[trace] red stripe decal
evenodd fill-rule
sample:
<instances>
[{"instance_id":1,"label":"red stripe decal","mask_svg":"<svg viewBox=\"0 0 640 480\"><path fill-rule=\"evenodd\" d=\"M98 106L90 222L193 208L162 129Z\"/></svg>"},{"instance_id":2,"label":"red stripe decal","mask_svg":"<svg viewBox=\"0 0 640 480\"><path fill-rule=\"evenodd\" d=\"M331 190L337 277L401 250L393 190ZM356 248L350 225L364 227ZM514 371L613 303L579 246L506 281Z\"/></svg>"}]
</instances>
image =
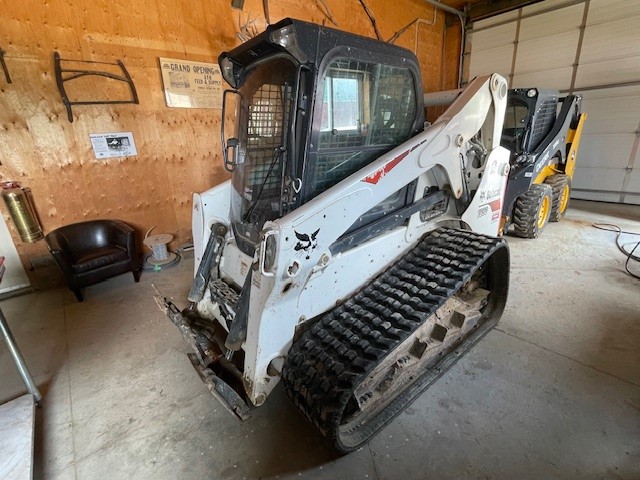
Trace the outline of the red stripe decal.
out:
<instances>
[{"instance_id":1,"label":"red stripe decal","mask_svg":"<svg viewBox=\"0 0 640 480\"><path fill-rule=\"evenodd\" d=\"M376 184L397 165L408 155L410 151L409 150L399 155L371 175L370 175L361 180L371 184Z\"/></svg>"}]
</instances>

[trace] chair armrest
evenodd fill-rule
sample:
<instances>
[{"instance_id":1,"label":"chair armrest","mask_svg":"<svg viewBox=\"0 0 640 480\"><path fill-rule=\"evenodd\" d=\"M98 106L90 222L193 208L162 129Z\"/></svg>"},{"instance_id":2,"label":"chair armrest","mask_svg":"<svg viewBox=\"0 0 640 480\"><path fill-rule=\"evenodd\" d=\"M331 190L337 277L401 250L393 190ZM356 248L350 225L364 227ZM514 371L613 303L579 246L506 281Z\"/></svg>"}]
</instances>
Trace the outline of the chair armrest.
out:
<instances>
[{"instance_id":1,"label":"chair armrest","mask_svg":"<svg viewBox=\"0 0 640 480\"><path fill-rule=\"evenodd\" d=\"M117 220L113 220L109 222L109 233L110 241L126 249L130 259L132 270L139 270L139 260L138 251L136 243L136 233L134 229L125 223Z\"/></svg>"},{"instance_id":2,"label":"chair armrest","mask_svg":"<svg viewBox=\"0 0 640 480\"><path fill-rule=\"evenodd\" d=\"M56 255L63 258L71 264L71 258L69 254L60 241L57 233L58 232L54 231L46 235L45 239L49 250L55 257Z\"/></svg>"},{"instance_id":3,"label":"chair armrest","mask_svg":"<svg viewBox=\"0 0 640 480\"><path fill-rule=\"evenodd\" d=\"M56 250L61 250L61 246L60 246L56 232L57 231L52 231L54 232L51 232L45 236L45 240L49 250L52 252Z\"/></svg>"},{"instance_id":4,"label":"chair armrest","mask_svg":"<svg viewBox=\"0 0 640 480\"><path fill-rule=\"evenodd\" d=\"M109 239L111 243L118 245L128 250L131 242L135 242L135 230L131 227L123 222L115 220L109 221Z\"/></svg>"},{"instance_id":5,"label":"chair armrest","mask_svg":"<svg viewBox=\"0 0 640 480\"><path fill-rule=\"evenodd\" d=\"M68 279L74 278L75 276L71 266L73 262L71 256L60 242L56 230L46 235L45 240L50 252L67 278Z\"/></svg>"}]
</instances>

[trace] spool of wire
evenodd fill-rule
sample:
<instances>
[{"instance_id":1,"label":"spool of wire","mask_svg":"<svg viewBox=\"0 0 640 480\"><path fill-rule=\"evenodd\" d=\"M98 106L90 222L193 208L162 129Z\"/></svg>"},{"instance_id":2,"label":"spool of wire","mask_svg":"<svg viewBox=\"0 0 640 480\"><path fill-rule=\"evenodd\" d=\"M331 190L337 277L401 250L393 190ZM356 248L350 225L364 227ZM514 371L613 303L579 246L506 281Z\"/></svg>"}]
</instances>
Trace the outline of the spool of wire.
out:
<instances>
[{"instance_id":1,"label":"spool of wire","mask_svg":"<svg viewBox=\"0 0 640 480\"><path fill-rule=\"evenodd\" d=\"M163 261L168 259L169 253L165 242L168 242L172 240L172 235L156 235L147 240L151 243L152 255L153 261ZM156 242L155 244L150 242Z\"/></svg>"},{"instance_id":2,"label":"spool of wire","mask_svg":"<svg viewBox=\"0 0 640 480\"><path fill-rule=\"evenodd\" d=\"M178 264L180 260L179 254L168 251L167 244L173 240L173 235L169 234L163 234L149 235L150 231L148 231L143 242L147 247L151 249L152 253L145 256L143 260L143 269L146 270L159 271L163 269L169 268Z\"/></svg>"}]
</instances>

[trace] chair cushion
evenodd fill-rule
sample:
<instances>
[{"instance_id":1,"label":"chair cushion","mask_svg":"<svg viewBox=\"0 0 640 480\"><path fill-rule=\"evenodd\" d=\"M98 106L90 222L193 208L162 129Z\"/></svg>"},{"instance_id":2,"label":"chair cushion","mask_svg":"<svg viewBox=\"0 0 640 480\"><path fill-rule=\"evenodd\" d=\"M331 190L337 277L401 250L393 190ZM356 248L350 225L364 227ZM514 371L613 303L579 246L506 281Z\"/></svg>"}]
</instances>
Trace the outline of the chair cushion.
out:
<instances>
[{"instance_id":1,"label":"chair cushion","mask_svg":"<svg viewBox=\"0 0 640 480\"><path fill-rule=\"evenodd\" d=\"M77 273L82 273L121 261L127 261L128 257L126 249L118 246L107 246L79 252L75 256L75 260L72 266L73 270Z\"/></svg>"}]
</instances>

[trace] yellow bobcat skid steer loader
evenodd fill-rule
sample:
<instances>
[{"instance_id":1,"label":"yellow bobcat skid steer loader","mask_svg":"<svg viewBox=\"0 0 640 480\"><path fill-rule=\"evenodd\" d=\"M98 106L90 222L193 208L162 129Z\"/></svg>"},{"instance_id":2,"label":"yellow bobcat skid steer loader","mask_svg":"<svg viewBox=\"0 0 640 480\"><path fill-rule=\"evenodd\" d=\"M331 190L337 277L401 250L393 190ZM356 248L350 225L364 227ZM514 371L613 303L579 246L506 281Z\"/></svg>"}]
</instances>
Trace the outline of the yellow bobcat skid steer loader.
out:
<instances>
[{"instance_id":1,"label":"yellow bobcat skid steer loader","mask_svg":"<svg viewBox=\"0 0 640 480\"><path fill-rule=\"evenodd\" d=\"M403 410L497 323L506 302L509 274L508 246L498 235L511 153L500 144L507 99L507 82L498 75L475 78L433 125L425 125L421 78L416 56L403 48L297 20L285 19L218 59L229 89L224 94L222 139L224 163L232 179L194 197L193 228L196 272L185 310L158 295L158 303L192 346L191 360L210 390L230 412L245 419L253 408L262 405L279 381L297 408L343 453L358 448Z\"/></svg>"}]
</instances>

